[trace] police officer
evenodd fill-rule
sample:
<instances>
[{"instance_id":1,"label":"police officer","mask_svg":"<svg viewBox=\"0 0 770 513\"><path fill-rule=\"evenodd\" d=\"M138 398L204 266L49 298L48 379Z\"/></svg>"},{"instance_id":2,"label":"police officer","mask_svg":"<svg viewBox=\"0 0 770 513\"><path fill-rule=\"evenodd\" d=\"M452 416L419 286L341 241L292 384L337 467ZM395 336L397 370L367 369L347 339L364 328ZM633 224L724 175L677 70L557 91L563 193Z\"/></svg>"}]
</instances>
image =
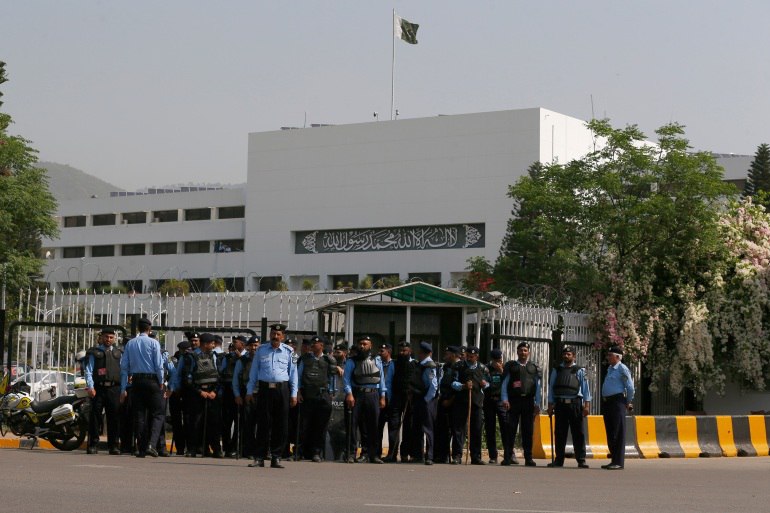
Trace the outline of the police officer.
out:
<instances>
[{"instance_id":1,"label":"police officer","mask_svg":"<svg viewBox=\"0 0 770 513\"><path fill-rule=\"evenodd\" d=\"M148 336L151 329L151 322L145 318L141 318L138 323L140 333L126 344L120 365L121 369L121 402L125 401L127 394L126 390L130 376L131 381L134 418L134 432L138 439L137 457L144 458L147 453L153 456L157 456L156 447L164 421L165 412L162 408L162 403L164 372L160 344ZM149 415L151 425L146 424Z\"/></svg>"},{"instance_id":2,"label":"police officer","mask_svg":"<svg viewBox=\"0 0 770 513\"><path fill-rule=\"evenodd\" d=\"M395 454L395 450L393 444L395 443L391 437L391 426L390 426L392 390L392 382L395 369L395 363L392 357L392 345L386 342L380 345L378 356L382 365L383 369L385 384L387 389L386 396L386 406L380 413L376 438L380 444L378 453L382 454L382 446L383 430L386 424L388 424L388 442L389 440L388 455L383 460L385 463L394 462L393 454Z\"/></svg>"},{"instance_id":3,"label":"police officer","mask_svg":"<svg viewBox=\"0 0 770 513\"><path fill-rule=\"evenodd\" d=\"M282 324L273 324L271 328L271 343L262 345L258 348L251 366L247 388L246 401L253 402L253 393L258 392L260 405L258 415L258 425L255 462L249 466L264 467L264 459L271 455L271 468L285 468L281 463L281 456L287 440L289 408L297 406L297 374L291 347L284 343L286 326Z\"/></svg>"},{"instance_id":4,"label":"police officer","mask_svg":"<svg viewBox=\"0 0 770 513\"><path fill-rule=\"evenodd\" d=\"M244 457L255 457L257 414L256 407L257 407L256 396L252 402L246 403L244 399L246 392L251 366L253 362L253 357L260 345L260 337L255 335L248 339L245 353L236 362L233 375L232 388L234 396L234 401L240 413L241 443L242 448L241 451Z\"/></svg>"},{"instance_id":5,"label":"police officer","mask_svg":"<svg viewBox=\"0 0 770 513\"><path fill-rule=\"evenodd\" d=\"M601 467L610 470L619 470L624 468L626 413L633 411L633 402L635 390L632 377L630 371L626 365L622 363L623 349L618 346L613 346L608 349L607 359L609 366L602 387L602 410L609 450L611 455L611 462Z\"/></svg>"},{"instance_id":6,"label":"police officer","mask_svg":"<svg viewBox=\"0 0 770 513\"><path fill-rule=\"evenodd\" d=\"M422 455L415 450L416 432L413 415L413 387L415 380L416 369L411 346L409 341L402 339L398 344L398 354L395 361L393 375L391 382L392 389L390 396L388 426L389 449L388 453L389 461L396 462L399 452L403 463L409 462L410 458L421 459Z\"/></svg>"},{"instance_id":7,"label":"police officer","mask_svg":"<svg viewBox=\"0 0 770 513\"><path fill-rule=\"evenodd\" d=\"M184 407L182 393L172 391L178 369L179 363L185 354L191 351L191 345L189 341L183 341L177 344L177 350L170 360L175 367L169 378L169 389L171 393L168 400L173 437L172 439L177 455L184 455L186 448L186 437L184 419Z\"/></svg>"},{"instance_id":8,"label":"police officer","mask_svg":"<svg viewBox=\"0 0 770 513\"><path fill-rule=\"evenodd\" d=\"M372 346L372 341L369 335L359 337L357 341L358 350L355 356L347 361L343 377L346 396L345 401L347 407L351 410L352 420L352 436L355 437L357 428L361 425L365 425L368 435L368 458L370 463L382 464L383 462L377 452L379 446L374 435L377 429L380 410L385 407L387 390L383 377L382 364L371 354ZM350 454L347 460L350 464L355 461Z\"/></svg>"},{"instance_id":9,"label":"police officer","mask_svg":"<svg viewBox=\"0 0 770 513\"><path fill-rule=\"evenodd\" d=\"M502 351L496 348L491 350L490 355L491 359L487 366L491 384L484 394L484 424L486 443L488 451L490 464L498 464L498 452L496 443L497 433L496 423L499 424L504 454L509 453L507 443L509 439L507 412L501 405L501 392L503 376L503 364Z\"/></svg>"},{"instance_id":10,"label":"police officer","mask_svg":"<svg viewBox=\"0 0 770 513\"><path fill-rule=\"evenodd\" d=\"M434 456L434 428L437 412L436 407L438 399L437 366L431 357L432 353L432 345L423 340L419 345L417 353L416 370L413 391L414 424L418 429L414 438L415 452L421 456L413 462L417 463L421 461L428 465L432 465Z\"/></svg>"},{"instance_id":11,"label":"police officer","mask_svg":"<svg viewBox=\"0 0 770 513\"><path fill-rule=\"evenodd\" d=\"M484 390L489 387L489 379L487 367L478 361L479 357L479 347L469 346L465 352L465 359L459 362L455 367L456 375L451 387L456 393L453 412L453 464L460 464L465 437L469 436L471 464L476 465L484 465L485 461L481 459L482 420L483 412ZM467 429L467 417L470 409L470 433L466 433Z\"/></svg>"},{"instance_id":12,"label":"police officer","mask_svg":"<svg viewBox=\"0 0 770 513\"><path fill-rule=\"evenodd\" d=\"M191 362L191 366L181 369L191 377L190 382L193 393L188 395L190 402L190 408L193 413L192 423L194 431L193 443L191 457L195 457L198 450L202 456L206 456L210 453L215 458L223 458L220 442L221 438L221 418L222 398L218 368L220 355L215 352L216 336L210 333L202 333L200 337L200 346L185 363Z\"/></svg>"},{"instance_id":13,"label":"police officer","mask_svg":"<svg viewBox=\"0 0 770 513\"><path fill-rule=\"evenodd\" d=\"M123 351L114 347L115 339L115 331L110 328L103 328L99 335L99 344L87 351L85 370L86 388L91 401L91 412L89 426L89 438L87 450L87 454L96 454L101 425L102 413L106 414L107 434L107 442L109 454L114 455L120 454L119 445L120 401L120 362Z\"/></svg>"},{"instance_id":14,"label":"police officer","mask_svg":"<svg viewBox=\"0 0 770 513\"><path fill-rule=\"evenodd\" d=\"M584 369L575 363L575 349L570 346L565 346L562 350L562 363L556 368L552 370L549 381L548 415L555 414L555 460L547 467L562 467L564 463L567 432L571 432L575 455L579 468L590 468L585 461L586 455L586 447L583 426L583 417L588 416L590 409L591 396L586 375Z\"/></svg>"},{"instance_id":15,"label":"police officer","mask_svg":"<svg viewBox=\"0 0 770 513\"><path fill-rule=\"evenodd\" d=\"M287 459L295 455L295 460L300 457L301 441L299 434L299 409L298 405L289 409L288 426L288 435L286 439L286 444L283 452L282 457ZM292 351L292 361L295 367L298 365L300 356L306 352L307 348L306 342L299 343L295 337L290 336L286 338L285 343L291 347ZM292 443L294 446L292 451Z\"/></svg>"},{"instance_id":16,"label":"police officer","mask_svg":"<svg viewBox=\"0 0 770 513\"><path fill-rule=\"evenodd\" d=\"M455 373L454 368L459 360L460 349L456 346L447 346L444 352L443 359L443 365L441 371L441 377L439 381L439 400L437 406L437 419L434 431L435 437L434 462L439 463L449 463L451 454L450 449L452 437L452 411L456 393L451 386L455 379Z\"/></svg>"},{"instance_id":17,"label":"police officer","mask_svg":"<svg viewBox=\"0 0 770 513\"><path fill-rule=\"evenodd\" d=\"M333 381L334 393L332 404L333 410L328 428L330 443L334 458L339 461L347 461L350 454L351 444L348 438L352 421L350 409L345 404L344 379L343 381L344 370L348 357L348 342L344 340L334 346L332 354L337 363L336 374Z\"/></svg>"},{"instance_id":18,"label":"police officer","mask_svg":"<svg viewBox=\"0 0 770 513\"><path fill-rule=\"evenodd\" d=\"M505 433L508 439L503 441L505 450L503 465L519 464L512 447L520 424L523 450L526 466L536 466L532 453L534 422L535 416L539 414L541 398L541 383L542 373L538 366L529 359L530 343L522 342L517 345L517 359L506 363L501 395L503 408L508 412L508 428Z\"/></svg>"},{"instance_id":19,"label":"police officer","mask_svg":"<svg viewBox=\"0 0 770 513\"><path fill-rule=\"evenodd\" d=\"M325 339L315 336L310 339L309 351L302 355L299 361L298 372L298 380L299 388L298 401L300 402L303 439L302 445L304 458L311 458L313 462L322 462L321 453L324 448L325 435L332 410L331 393L331 384L336 373L336 362L331 355L324 354L323 350Z\"/></svg>"},{"instance_id":20,"label":"police officer","mask_svg":"<svg viewBox=\"0 0 770 513\"><path fill-rule=\"evenodd\" d=\"M219 368L222 394L222 440L223 450L226 457L236 457L237 433L238 426L236 424L238 410L234 400L233 379L236 363L245 352L246 337L239 335L233 338L227 353L220 356Z\"/></svg>"}]
</instances>

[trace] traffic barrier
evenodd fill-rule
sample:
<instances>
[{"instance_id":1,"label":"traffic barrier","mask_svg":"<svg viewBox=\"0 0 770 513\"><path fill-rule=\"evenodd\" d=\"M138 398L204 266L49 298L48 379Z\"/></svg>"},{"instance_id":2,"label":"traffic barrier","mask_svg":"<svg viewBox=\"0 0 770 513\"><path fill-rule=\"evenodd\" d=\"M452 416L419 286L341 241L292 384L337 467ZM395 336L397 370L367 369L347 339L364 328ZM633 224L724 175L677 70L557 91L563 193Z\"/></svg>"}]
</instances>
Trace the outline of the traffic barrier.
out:
<instances>
[{"instance_id":1,"label":"traffic barrier","mask_svg":"<svg viewBox=\"0 0 770 513\"><path fill-rule=\"evenodd\" d=\"M603 416L592 415L585 418L584 429L586 441L586 452L587 458L604 459L608 458L609 452L606 433Z\"/></svg>"},{"instance_id":2,"label":"traffic barrier","mask_svg":"<svg viewBox=\"0 0 770 513\"><path fill-rule=\"evenodd\" d=\"M660 458L680 457L685 457L686 455L684 450L680 444L677 417L673 416L659 416L654 418L657 444L660 450L659 455Z\"/></svg>"},{"instance_id":3,"label":"traffic barrier","mask_svg":"<svg viewBox=\"0 0 770 513\"><path fill-rule=\"evenodd\" d=\"M722 450L722 455L728 457L734 457L738 455L738 451L735 444L732 417L728 416L714 416L717 428L719 443Z\"/></svg>"},{"instance_id":4,"label":"traffic barrier","mask_svg":"<svg viewBox=\"0 0 770 513\"><path fill-rule=\"evenodd\" d=\"M736 416L732 417L734 441L738 456L768 456L768 437L766 417L759 415L748 415L746 416Z\"/></svg>"},{"instance_id":5,"label":"traffic barrier","mask_svg":"<svg viewBox=\"0 0 770 513\"><path fill-rule=\"evenodd\" d=\"M717 416L695 416L694 419L696 423L697 437L697 442L700 448L699 457L720 457L726 454L721 443L718 429Z\"/></svg>"},{"instance_id":6,"label":"traffic barrier","mask_svg":"<svg viewBox=\"0 0 770 513\"><path fill-rule=\"evenodd\" d=\"M636 438L640 456L646 459L653 459L660 457L661 451L657 441L657 435L655 417L649 416L635 416L633 424L635 425L636 433Z\"/></svg>"},{"instance_id":7,"label":"traffic barrier","mask_svg":"<svg viewBox=\"0 0 770 513\"><path fill-rule=\"evenodd\" d=\"M533 434L533 457L537 459L551 459L551 436L549 432L549 417L546 415L537 415L535 418L535 424Z\"/></svg>"}]
</instances>

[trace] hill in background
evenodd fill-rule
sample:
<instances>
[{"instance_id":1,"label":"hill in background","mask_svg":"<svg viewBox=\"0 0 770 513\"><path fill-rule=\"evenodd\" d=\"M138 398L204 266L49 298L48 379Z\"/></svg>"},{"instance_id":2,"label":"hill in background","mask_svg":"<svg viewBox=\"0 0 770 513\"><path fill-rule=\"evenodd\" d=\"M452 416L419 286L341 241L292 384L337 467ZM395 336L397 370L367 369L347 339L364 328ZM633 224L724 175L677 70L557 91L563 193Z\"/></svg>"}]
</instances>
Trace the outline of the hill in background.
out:
<instances>
[{"instance_id":1,"label":"hill in background","mask_svg":"<svg viewBox=\"0 0 770 513\"><path fill-rule=\"evenodd\" d=\"M67 165L50 162L38 162L36 166L46 170L49 181L49 189L58 202L65 201L91 198L95 195L99 197L109 197L110 192L124 190L76 168Z\"/></svg>"}]
</instances>

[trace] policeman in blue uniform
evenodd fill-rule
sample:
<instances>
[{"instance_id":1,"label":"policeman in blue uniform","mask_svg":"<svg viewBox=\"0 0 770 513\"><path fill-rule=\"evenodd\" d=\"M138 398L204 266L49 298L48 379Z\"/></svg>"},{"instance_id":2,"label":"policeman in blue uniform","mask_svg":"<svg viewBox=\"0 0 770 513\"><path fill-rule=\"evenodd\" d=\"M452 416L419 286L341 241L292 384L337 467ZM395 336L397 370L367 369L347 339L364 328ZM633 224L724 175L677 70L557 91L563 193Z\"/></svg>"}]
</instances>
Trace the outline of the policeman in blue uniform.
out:
<instances>
[{"instance_id":1,"label":"policeman in blue uniform","mask_svg":"<svg viewBox=\"0 0 770 513\"><path fill-rule=\"evenodd\" d=\"M450 448L452 437L452 411L456 393L451 386L455 379L455 373L454 368L460 358L460 348L456 346L447 346L444 352L443 359L439 382L439 400L437 406L437 418L434 432L435 436L434 463L450 463Z\"/></svg>"},{"instance_id":2,"label":"policeman in blue uniform","mask_svg":"<svg viewBox=\"0 0 770 513\"><path fill-rule=\"evenodd\" d=\"M257 429L256 460L249 466L264 467L264 461L269 455L271 459L271 468L284 468L280 461L287 441L289 408L297 405L298 382L296 365L294 361L292 348L284 343L286 326L282 324L271 325L270 344L261 344L254 357L254 361L251 366L247 388L246 401L253 402L253 393L259 393L259 405Z\"/></svg>"},{"instance_id":3,"label":"policeman in blue uniform","mask_svg":"<svg viewBox=\"0 0 770 513\"><path fill-rule=\"evenodd\" d=\"M562 467L564 463L567 432L571 432L575 456L579 468L590 468L585 461L586 455L586 448L583 424L583 417L589 416L591 396L585 369L575 364L575 349L571 346L565 346L562 350L562 363L551 372L549 383L548 415L555 414L555 460L547 467Z\"/></svg>"},{"instance_id":4,"label":"policeman in blue uniform","mask_svg":"<svg viewBox=\"0 0 770 513\"><path fill-rule=\"evenodd\" d=\"M298 399L300 403L302 424L301 431L303 438L302 447L304 459L310 458L314 462L322 462L321 454L324 448L325 436L332 410L332 385L336 371L336 361L331 355L325 354L323 350L325 341L322 337L315 336L309 339L309 352L304 353L299 360L298 371L298 378L299 390Z\"/></svg>"},{"instance_id":5,"label":"policeman in blue uniform","mask_svg":"<svg viewBox=\"0 0 770 513\"><path fill-rule=\"evenodd\" d=\"M633 402L635 390L632 377L630 371L626 365L622 363L623 349L619 346L613 346L608 349L607 360L609 365L606 376L601 389L602 399L602 410L609 450L611 455L611 462L601 467L610 470L620 470L624 468L626 419L626 414L633 411Z\"/></svg>"},{"instance_id":6,"label":"policeman in blue uniform","mask_svg":"<svg viewBox=\"0 0 770 513\"><path fill-rule=\"evenodd\" d=\"M415 453L421 455L413 462L418 463L422 462L426 465L432 465L434 456L434 427L436 419L438 394L437 365L431 358L432 352L432 345L426 341L421 341L418 347L415 364L416 368L413 391L414 424L417 429L413 440Z\"/></svg>"},{"instance_id":7,"label":"policeman in blue uniform","mask_svg":"<svg viewBox=\"0 0 770 513\"><path fill-rule=\"evenodd\" d=\"M397 440L397 436L392 436L394 426L391 418L392 402L392 384L395 368L395 361L392 357L392 353L393 349L391 344L385 342L380 345L378 355L383 368L384 378L387 390L386 397L386 407L380 412L376 437L380 444L379 452L382 453L382 440L383 430L388 424L388 440L389 444L388 451L388 455L382 460L387 463L397 461L394 456L397 452L394 446ZM397 431L394 435L397 435Z\"/></svg>"},{"instance_id":8,"label":"policeman in blue uniform","mask_svg":"<svg viewBox=\"0 0 770 513\"><path fill-rule=\"evenodd\" d=\"M169 377L169 390L171 394L169 397L169 407L174 446L176 449L176 455L184 455L186 448L186 435L184 419L184 406L182 394L178 391L174 391L174 383L176 379L179 363L183 358L185 354L191 351L191 345L189 341L185 340L177 344L177 351L170 359L174 366L174 370Z\"/></svg>"},{"instance_id":9,"label":"policeman in blue uniform","mask_svg":"<svg viewBox=\"0 0 770 513\"><path fill-rule=\"evenodd\" d=\"M366 426L365 431L369 434L367 442L368 457L369 463L382 464L382 458L377 453L380 444L376 443L376 435L380 410L386 407L386 396L387 390L383 376L382 363L371 354L372 346L371 336L365 335L358 338L356 354L346 362L343 378L344 384L346 406L352 411L351 433L354 440L359 426ZM352 454L347 457L347 462L351 464L355 461Z\"/></svg>"},{"instance_id":10,"label":"policeman in blue uniform","mask_svg":"<svg viewBox=\"0 0 770 513\"><path fill-rule=\"evenodd\" d=\"M505 453L502 465L519 464L512 447L520 424L523 450L526 466L536 466L532 453L534 425L535 416L539 414L541 398L541 383L542 373L538 366L529 359L530 343L522 342L517 345L517 359L507 362L503 374L504 378L501 389L502 406L508 413L508 428L505 432L508 440L504 442Z\"/></svg>"},{"instance_id":11,"label":"policeman in blue uniform","mask_svg":"<svg viewBox=\"0 0 770 513\"><path fill-rule=\"evenodd\" d=\"M91 413L89 425L89 438L87 450L87 454L96 454L100 431L102 414L104 412L106 416L107 432L107 443L110 455L120 455L119 444L120 402L120 362L123 351L115 347L115 331L110 328L103 328L99 334L99 344L87 351L85 369L86 389L91 400Z\"/></svg>"},{"instance_id":12,"label":"policeman in blue uniform","mask_svg":"<svg viewBox=\"0 0 770 513\"><path fill-rule=\"evenodd\" d=\"M260 337L255 335L247 339L246 352L238 360L235 365L232 384L232 388L236 405L240 413L241 456L255 458L257 413L256 395L251 403L246 403L245 398L251 366L253 362L253 357L260 345Z\"/></svg>"},{"instance_id":13,"label":"policeman in blue uniform","mask_svg":"<svg viewBox=\"0 0 770 513\"><path fill-rule=\"evenodd\" d=\"M453 413L453 455L452 464L460 464L466 435L470 437L469 445L471 464L476 465L482 465L486 463L481 457L484 390L489 387L489 377L487 367L478 361L479 355L479 347L469 346L465 352L465 359L457 363L455 370L455 379L452 383L452 389L456 392ZM466 433L467 429L467 416L470 408L470 433Z\"/></svg>"},{"instance_id":14,"label":"policeman in blue uniform","mask_svg":"<svg viewBox=\"0 0 770 513\"><path fill-rule=\"evenodd\" d=\"M233 337L228 353L219 355L219 369L221 381L222 399L222 439L223 451L227 457L235 457L237 448L237 428L236 423L238 410L234 400L234 391L232 385L236 363L245 352L244 348L247 340L245 336L240 335Z\"/></svg>"},{"instance_id":15,"label":"policeman in blue uniform","mask_svg":"<svg viewBox=\"0 0 770 513\"><path fill-rule=\"evenodd\" d=\"M503 357L501 349L495 348L490 353L491 358L487 365L490 379L490 387L485 391L483 408L484 416L484 429L490 464L497 464L498 460L497 437L497 425L499 425L504 454L509 453L507 445L509 440L508 431L509 427L507 411L501 405L501 390L503 378Z\"/></svg>"},{"instance_id":16,"label":"policeman in blue uniform","mask_svg":"<svg viewBox=\"0 0 770 513\"><path fill-rule=\"evenodd\" d=\"M141 318L138 323L140 333L126 344L124 353L121 359L121 402L125 401L127 395L126 391L130 377L131 381L134 416L134 432L138 438L137 457L144 458L146 454L157 456L156 446L159 438L165 415L162 404L164 373L160 343L148 336L151 329L151 322L145 318ZM150 425L146 425L149 417Z\"/></svg>"},{"instance_id":17,"label":"policeman in blue uniform","mask_svg":"<svg viewBox=\"0 0 770 513\"><path fill-rule=\"evenodd\" d=\"M156 451L160 457L170 457L166 444L165 419L165 413L167 410L170 394L170 380L173 375L175 366L173 361L168 352L162 347L161 352L163 362L164 374L164 389L162 397L162 404L161 408L164 413L164 421L161 426L161 429L156 446ZM157 332L151 331L149 335L153 339L158 340Z\"/></svg>"}]
</instances>

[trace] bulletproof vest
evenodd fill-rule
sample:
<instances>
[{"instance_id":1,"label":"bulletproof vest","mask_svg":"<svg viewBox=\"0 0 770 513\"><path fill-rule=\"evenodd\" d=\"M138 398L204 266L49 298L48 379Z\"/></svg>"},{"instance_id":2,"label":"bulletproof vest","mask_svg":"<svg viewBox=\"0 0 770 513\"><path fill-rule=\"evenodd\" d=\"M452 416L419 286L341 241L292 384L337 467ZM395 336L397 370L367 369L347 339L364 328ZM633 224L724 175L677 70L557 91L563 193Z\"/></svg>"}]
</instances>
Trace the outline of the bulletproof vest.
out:
<instances>
[{"instance_id":1,"label":"bulletproof vest","mask_svg":"<svg viewBox=\"0 0 770 513\"><path fill-rule=\"evenodd\" d=\"M412 389L415 394L423 398L428 392L428 388L423 379L425 373L433 370L435 373L436 365L432 360L423 365L424 364L414 361L415 367L415 378L413 381Z\"/></svg>"},{"instance_id":2,"label":"bulletproof vest","mask_svg":"<svg viewBox=\"0 0 770 513\"><path fill-rule=\"evenodd\" d=\"M194 384L199 385L204 385L217 383L219 380L219 375L216 366L213 352L207 354L202 352L194 355L195 362L196 364L195 369L192 373L192 379Z\"/></svg>"},{"instance_id":3,"label":"bulletproof vest","mask_svg":"<svg viewBox=\"0 0 770 513\"><path fill-rule=\"evenodd\" d=\"M194 364L194 357L193 353L189 353L185 352L180 355L179 360L180 369L184 372L182 381L185 386L189 386L193 384L192 372L192 368Z\"/></svg>"},{"instance_id":4,"label":"bulletproof vest","mask_svg":"<svg viewBox=\"0 0 770 513\"><path fill-rule=\"evenodd\" d=\"M439 383L439 392L442 397L448 399L453 395L455 391L451 387L452 383L455 379L456 373L452 365L446 362L443 366L443 371L441 379Z\"/></svg>"},{"instance_id":5,"label":"bulletproof vest","mask_svg":"<svg viewBox=\"0 0 770 513\"><path fill-rule=\"evenodd\" d=\"M356 358L353 373L353 383L356 385L379 384L381 378L379 369L376 364L374 357L369 356L362 359Z\"/></svg>"},{"instance_id":6,"label":"bulletproof vest","mask_svg":"<svg viewBox=\"0 0 770 513\"><path fill-rule=\"evenodd\" d=\"M570 397L577 396L580 391L580 383L577 374L581 367L574 365L570 367L566 367L560 366L556 368L556 377L554 385L553 394L557 396Z\"/></svg>"},{"instance_id":7,"label":"bulletproof vest","mask_svg":"<svg viewBox=\"0 0 770 513\"><path fill-rule=\"evenodd\" d=\"M525 365L521 365L517 362L509 362L508 367L509 380L508 381L508 395L510 399L515 399L519 397L525 397L534 398L536 391L536 383L541 371L534 362L528 361ZM515 386L518 382L520 386Z\"/></svg>"},{"instance_id":8,"label":"bulletproof vest","mask_svg":"<svg viewBox=\"0 0 770 513\"><path fill-rule=\"evenodd\" d=\"M458 376L457 381L464 384L468 381L473 381L473 387L471 393L471 401L474 406L483 406L484 393L480 383L484 381L487 371L485 365L478 363L475 369L471 369L466 361L460 361L456 367ZM463 402L468 403L467 391L462 391L458 396Z\"/></svg>"},{"instance_id":9,"label":"bulletproof vest","mask_svg":"<svg viewBox=\"0 0 770 513\"><path fill-rule=\"evenodd\" d=\"M253 361L253 357L248 353L240 357L242 363L240 379L240 383L243 390L245 390L248 384L249 379L250 371Z\"/></svg>"},{"instance_id":10,"label":"bulletproof vest","mask_svg":"<svg viewBox=\"0 0 770 513\"><path fill-rule=\"evenodd\" d=\"M225 360L225 364L224 368L221 373L221 380L223 384L227 385L231 385L235 367L236 363L239 359L239 355L233 353L229 353L224 356Z\"/></svg>"},{"instance_id":11,"label":"bulletproof vest","mask_svg":"<svg viewBox=\"0 0 770 513\"><path fill-rule=\"evenodd\" d=\"M392 392L395 394L405 393L413 389L413 384L415 380L416 372L415 362L408 357L403 357L399 355L395 360L394 365L394 373L392 383Z\"/></svg>"},{"instance_id":12,"label":"bulletproof vest","mask_svg":"<svg viewBox=\"0 0 770 513\"><path fill-rule=\"evenodd\" d=\"M489 375L490 379L489 383L490 385L486 391L485 390L485 395L491 397L495 399L499 399L501 395L502 382L504 378L504 372L499 372L490 364L488 367Z\"/></svg>"},{"instance_id":13,"label":"bulletproof vest","mask_svg":"<svg viewBox=\"0 0 770 513\"><path fill-rule=\"evenodd\" d=\"M310 353L307 353L300 358L303 364L302 385L303 396L308 397L316 397L320 395L322 389L328 388L330 369L331 367L328 356L324 355L317 359Z\"/></svg>"},{"instance_id":14,"label":"bulletproof vest","mask_svg":"<svg viewBox=\"0 0 770 513\"><path fill-rule=\"evenodd\" d=\"M88 350L88 354L94 355L94 363L92 376L95 384L105 383L105 381L120 382L120 361L123 351L113 347L112 350L105 350L97 346Z\"/></svg>"}]
</instances>

